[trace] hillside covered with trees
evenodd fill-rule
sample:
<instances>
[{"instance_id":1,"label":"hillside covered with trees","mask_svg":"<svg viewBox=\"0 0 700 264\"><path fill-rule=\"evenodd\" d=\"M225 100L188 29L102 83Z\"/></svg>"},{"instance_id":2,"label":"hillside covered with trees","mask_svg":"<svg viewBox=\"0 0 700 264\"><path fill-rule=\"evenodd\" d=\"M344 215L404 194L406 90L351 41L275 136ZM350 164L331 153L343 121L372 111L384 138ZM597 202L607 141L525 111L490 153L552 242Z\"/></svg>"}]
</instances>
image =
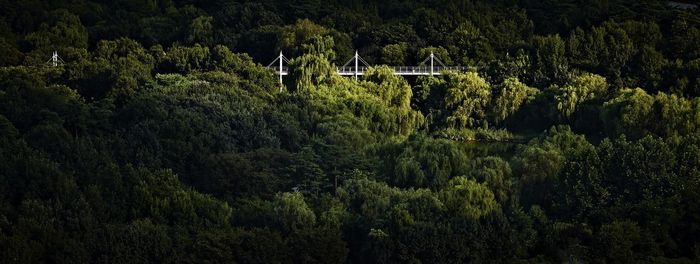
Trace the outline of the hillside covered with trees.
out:
<instances>
[{"instance_id":1,"label":"hillside covered with trees","mask_svg":"<svg viewBox=\"0 0 700 264\"><path fill-rule=\"evenodd\" d=\"M700 261L700 14L697 9L679 9L663 1L604 0L388 1L331 0L195 1L189 0L0 0L0 263L696 263ZM417 77L397 77L387 65L417 65L432 52L448 65L470 66L476 70ZM337 75L335 67L350 59L356 50L373 66L358 80ZM291 59L282 90L274 71L264 67L281 51ZM63 60L57 67L47 63L55 50Z\"/></svg>"}]
</instances>

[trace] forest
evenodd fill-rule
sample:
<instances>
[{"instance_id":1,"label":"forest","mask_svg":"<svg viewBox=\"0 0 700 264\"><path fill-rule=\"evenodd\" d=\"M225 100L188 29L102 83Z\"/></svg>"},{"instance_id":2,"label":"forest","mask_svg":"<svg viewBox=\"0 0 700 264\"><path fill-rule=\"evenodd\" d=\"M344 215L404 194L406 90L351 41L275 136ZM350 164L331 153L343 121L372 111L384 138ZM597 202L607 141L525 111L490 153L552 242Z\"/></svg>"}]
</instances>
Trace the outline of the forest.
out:
<instances>
[{"instance_id":1,"label":"forest","mask_svg":"<svg viewBox=\"0 0 700 264\"><path fill-rule=\"evenodd\" d=\"M259 0L0 0L0 263L700 263L700 9L679 7L662 0ZM397 76L388 65L417 65L431 53L448 65L468 66L472 69L431 76ZM371 66L358 80L338 75L336 69L358 51ZM281 87L275 71L264 67L283 51L288 58L290 71ZM50 62L54 50L61 57L55 66Z\"/></svg>"}]
</instances>

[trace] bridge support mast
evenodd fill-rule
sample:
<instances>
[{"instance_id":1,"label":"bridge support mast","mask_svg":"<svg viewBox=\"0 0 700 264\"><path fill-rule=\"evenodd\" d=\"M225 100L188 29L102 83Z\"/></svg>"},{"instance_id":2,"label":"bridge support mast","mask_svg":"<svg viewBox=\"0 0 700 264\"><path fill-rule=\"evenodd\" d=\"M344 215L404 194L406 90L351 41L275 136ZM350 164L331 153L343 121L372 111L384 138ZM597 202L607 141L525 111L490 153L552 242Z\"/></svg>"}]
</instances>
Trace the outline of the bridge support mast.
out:
<instances>
[{"instance_id":1,"label":"bridge support mast","mask_svg":"<svg viewBox=\"0 0 700 264\"><path fill-rule=\"evenodd\" d=\"M434 55L433 51L431 51L430 58L430 75L433 76L434 74Z\"/></svg>"},{"instance_id":2,"label":"bridge support mast","mask_svg":"<svg viewBox=\"0 0 700 264\"><path fill-rule=\"evenodd\" d=\"M359 70L358 65L358 61L359 55L357 49L354 57L355 63L355 73L354 77L356 81L358 80Z\"/></svg>"},{"instance_id":3,"label":"bridge support mast","mask_svg":"<svg viewBox=\"0 0 700 264\"><path fill-rule=\"evenodd\" d=\"M280 92L282 92L283 86L283 59L284 57L282 51L280 51L280 54L278 59L279 61L279 76L280 88Z\"/></svg>"},{"instance_id":4,"label":"bridge support mast","mask_svg":"<svg viewBox=\"0 0 700 264\"><path fill-rule=\"evenodd\" d=\"M59 56L57 51L54 51L52 54L51 59L48 60L47 63L50 63L51 66L56 67L60 65L58 64L63 64L65 63Z\"/></svg>"}]
</instances>

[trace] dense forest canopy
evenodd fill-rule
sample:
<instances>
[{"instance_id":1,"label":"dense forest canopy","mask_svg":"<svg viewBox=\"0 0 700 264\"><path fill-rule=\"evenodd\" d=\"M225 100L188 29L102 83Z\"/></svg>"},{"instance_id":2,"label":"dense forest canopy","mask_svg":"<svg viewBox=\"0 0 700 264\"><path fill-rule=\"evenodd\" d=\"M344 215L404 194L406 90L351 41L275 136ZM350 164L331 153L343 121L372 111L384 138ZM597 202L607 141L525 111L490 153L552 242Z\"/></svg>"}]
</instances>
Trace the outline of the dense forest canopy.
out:
<instances>
[{"instance_id":1,"label":"dense forest canopy","mask_svg":"<svg viewBox=\"0 0 700 264\"><path fill-rule=\"evenodd\" d=\"M655 0L368 1L274 0L262 1L122 0L0 0L0 263L565 263L697 263L700 259L700 12ZM403 78L384 65L417 65L432 52L448 65L472 66L474 70ZM359 80L338 76L335 67L350 59L356 50L373 66ZM275 72L264 67L282 51L292 60L281 90ZM47 63L54 51L61 57L57 66Z\"/></svg>"}]
</instances>

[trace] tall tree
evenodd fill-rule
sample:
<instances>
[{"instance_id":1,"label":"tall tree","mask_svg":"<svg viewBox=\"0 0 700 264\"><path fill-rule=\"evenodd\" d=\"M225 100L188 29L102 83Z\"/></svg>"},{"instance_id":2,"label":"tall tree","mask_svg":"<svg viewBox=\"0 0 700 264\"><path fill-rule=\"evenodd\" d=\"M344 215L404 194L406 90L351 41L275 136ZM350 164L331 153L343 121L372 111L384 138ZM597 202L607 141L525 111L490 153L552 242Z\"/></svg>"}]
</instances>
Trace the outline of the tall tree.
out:
<instances>
[{"instance_id":1,"label":"tall tree","mask_svg":"<svg viewBox=\"0 0 700 264\"><path fill-rule=\"evenodd\" d=\"M489 84L478 73L470 72L465 73L449 73L444 75L447 92L445 99L445 105L451 112L446 120L450 127L468 127L487 126L486 115L486 108L491 99L491 89Z\"/></svg>"}]
</instances>

